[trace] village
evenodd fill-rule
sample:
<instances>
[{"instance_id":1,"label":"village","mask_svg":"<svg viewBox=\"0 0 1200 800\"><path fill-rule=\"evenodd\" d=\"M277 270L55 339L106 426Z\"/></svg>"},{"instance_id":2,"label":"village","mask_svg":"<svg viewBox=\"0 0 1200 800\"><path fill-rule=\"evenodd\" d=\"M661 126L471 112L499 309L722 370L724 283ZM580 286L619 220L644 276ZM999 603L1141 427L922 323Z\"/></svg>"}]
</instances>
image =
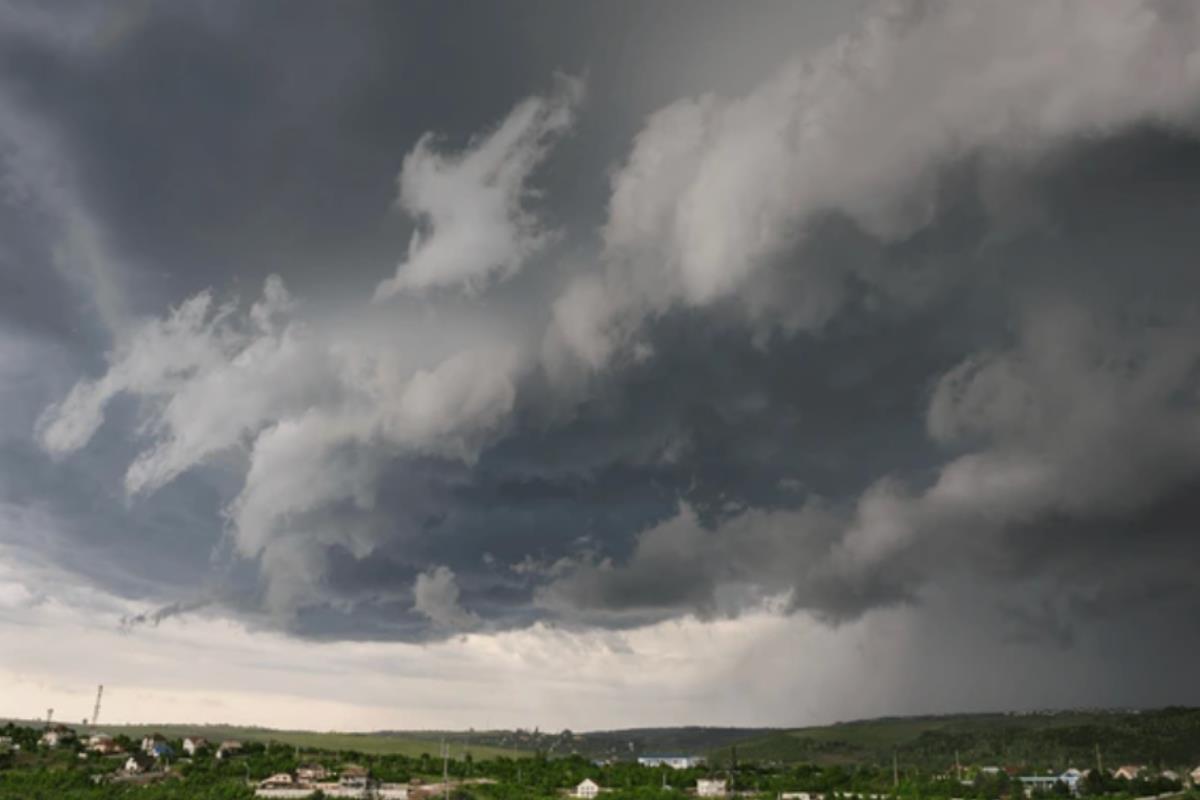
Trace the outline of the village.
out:
<instances>
[{"instance_id":1,"label":"village","mask_svg":"<svg viewBox=\"0 0 1200 800\"><path fill-rule=\"evenodd\" d=\"M226 739L211 741L201 734L172 738L153 732L137 739L95 731L82 734L62 723L47 724L40 730L10 726L0 738L0 758L21 753L51 758L72 755L95 787L143 787L192 781L220 774L247 796L270 798L377 798L381 800L413 800L474 797L567 797L585 799L628 796L773 797L777 800L882 800L913 795L911 773L902 785L898 765L893 765L892 786L829 788L821 787L822 779L789 779L786 768L763 764L734 766L711 763L701 754L642 754L629 759L531 758L469 763L475 774L463 774L464 764L456 760L452 774L448 747L438 759L426 754L421 759L372 763L367 755L321 751L305 753L280 743ZM1112 796L1134 798L1161 798L1179 795L1200 784L1200 766L1184 771L1128 763L1111 770L1070 767L1062 771L1033 772L1012 766L954 764L949 770L921 777L923 789L915 795L960 800L991 796L1037 798Z\"/></svg>"}]
</instances>

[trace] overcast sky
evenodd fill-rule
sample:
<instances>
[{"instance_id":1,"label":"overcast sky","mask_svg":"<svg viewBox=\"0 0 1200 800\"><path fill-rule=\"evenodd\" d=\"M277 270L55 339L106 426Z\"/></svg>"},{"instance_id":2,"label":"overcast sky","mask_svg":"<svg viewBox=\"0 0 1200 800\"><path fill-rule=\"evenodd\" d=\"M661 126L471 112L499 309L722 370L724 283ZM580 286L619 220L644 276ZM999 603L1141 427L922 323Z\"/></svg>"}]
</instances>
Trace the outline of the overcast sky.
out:
<instances>
[{"instance_id":1,"label":"overcast sky","mask_svg":"<svg viewBox=\"0 0 1200 800\"><path fill-rule=\"evenodd\" d=\"M239 722L322 729L513 726L574 729L682 723L792 725L887 714L1046 707L1198 704L1200 581L1200 5L1162 0L838 2L82 3L0 1L0 687L0 715L83 718L103 682L105 721Z\"/></svg>"}]
</instances>

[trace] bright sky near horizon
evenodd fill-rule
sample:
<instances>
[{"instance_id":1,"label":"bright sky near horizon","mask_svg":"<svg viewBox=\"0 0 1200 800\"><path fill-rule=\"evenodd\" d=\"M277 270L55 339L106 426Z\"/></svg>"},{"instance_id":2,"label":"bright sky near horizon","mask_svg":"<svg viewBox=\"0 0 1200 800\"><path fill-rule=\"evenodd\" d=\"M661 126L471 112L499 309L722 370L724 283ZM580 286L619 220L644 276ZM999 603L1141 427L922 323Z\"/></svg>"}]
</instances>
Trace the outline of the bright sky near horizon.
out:
<instances>
[{"instance_id":1,"label":"bright sky near horizon","mask_svg":"<svg viewBox=\"0 0 1200 800\"><path fill-rule=\"evenodd\" d=\"M1200 703L1190 668L1196 656L1200 402L1200 6L1154 0L556 3L115 2L103 4L0 0L0 716L83 718L103 682L105 722L223 722L325 730L517 727L588 729L677 724L795 725L900 713Z\"/></svg>"}]
</instances>

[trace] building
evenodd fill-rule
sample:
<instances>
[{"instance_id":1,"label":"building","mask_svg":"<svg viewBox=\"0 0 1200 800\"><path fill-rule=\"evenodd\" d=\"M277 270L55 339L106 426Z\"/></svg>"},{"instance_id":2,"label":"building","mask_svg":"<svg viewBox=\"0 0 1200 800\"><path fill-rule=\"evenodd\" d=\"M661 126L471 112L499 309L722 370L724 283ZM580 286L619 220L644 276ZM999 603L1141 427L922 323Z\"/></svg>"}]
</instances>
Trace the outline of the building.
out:
<instances>
[{"instance_id":1,"label":"building","mask_svg":"<svg viewBox=\"0 0 1200 800\"><path fill-rule=\"evenodd\" d=\"M173 756L174 752L163 735L155 732L154 734L143 737L140 746L141 751L156 758L164 758Z\"/></svg>"},{"instance_id":2,"label":"building","mask_svg":"<svg viewBox=\"0 0 1200 800\"><path fill-rule=\"evenodd\" d=\"M13 739L9 736L0 736L0 753L7 753L13 749Z\"/></svg>"},{"instance_id":3,"label":"building","mask_svg":"<svg viewBox=\"0 0 1200 800\"><path fill-rule=\"evenodd\" d=\"M1200 785L1200 766L1198 766L1189 773L1190 782L1194 785Z\"/></svg>"},{"instance_id":4,"label":"building","mask_svg":"<svg viewBox=\"0 0 1200 800\"><path fill-rule=\"evenodd\" d=\"M375 797L381 800L408 800L409 794L409 788L407 784L395 783L380 783L375 788Z\"/></svg>"},{"instance_id":5,"label":"building","mask_svg":"<svg viewBox=\"0 0 1200 800\"><path fill-rule=\"evenodd\" d=\"M174 755L174 751L166 741L156 741L146 753L156 759L165 759L170 758Z\"/></svg>"},{"instance_id":6,"label":"building","mask_svg":"<svg viewBox=\"0 0 1200 800\"><path fill-rule=\"evenodd\" d=\"M101 755L110 755L122 753L123 749L116 743L110 735L98 733L90 736L87 743L87 747L91 751Z\"/></svg>"},{"instance_id":7,"label":"building","mask_svg":"<svg viewBox=\"0 0 1200 800\"><path fill-rule=\"evenodd\" d=\"M1066 784L1069 790L1074 794L1078 793L1080 784L1086 777L1085 773L1075 768L1069 768L1059 775L1059 780Z\"/></svg>"},{"instance_id":8,"label":"building","mask_svg":"<svg viewBox=\"0 0 1200 800\"><path fill-rule=\"evenodd\" d=\"M102 733L92 733L87 740L87 749L98 752L106 750L113 744L113 740L110 735Z\"/></svg>"},{"instance_id":9,"label":"building","mask_svg":"<svg viewBox=\"0 0 1200 800\"><path fill-rule=\"evenodd\" d=\"M643 766L650 767L668 766L673 769L685 769L697 767L704 763L704 758L700 756L676 755L648 755L637 758L638 763Z\"/></svg>"},{"instance_id":10,"label":"building","mask_svg":"<svg viewBox=\"0 0 1200 800\"><path fill-rule=\"evenodd\" d=\"M129 755L123 766L123 771L128 774L140 774L146 772L151 768L153 763L150 757L142 752L137 752Z\"/></svg>"},{"instance_id":11,"label":"building","mask_svg":"<svg viewBox=\"0 0 1200 800\"><path fill-rule=\"evenodd\" d=\"M1048 791L1053 789L1057 783L1064 783L1072 794L1078 794L1080 785L1084 776L1080 770L1071 768L1058 775L1030 776L1023 776L1019 778L1026 795L1030 795L1035 789L1039 789Z\"/></svg>"},{"instance_id":12,"label":"building","mask_svg":"<svg viewBox=\"0 0 1200 800\"><path fill-rule=\"evenodd\" d=\"M296 783L291 774L284 772L280 772L272 775L265 779L259 782L259 786L263 788L285 788L294 786Z\"/></svg>"},{"instance_id":13,"label":"building","mask_svg":"<svg viewBox=\"0 0 1200 800\"><path fill-rule=\"evenodd\" d=\"M323 765L317 764L308 764L297 767L296 776L298 781L305 782L314 782L326 780L329 776L329 772Z\"/></svg>"},{"instance_id":14,"label":"building","mask_svg":"<svg viewBox=\"0 0 1200 800\"><path fill-rule=\"evenodd\" d=\"M369 781L369 773L366 768L356 765L347 765L341 769L338 781L338 785L344 788L351 789L366 789Z\"/></svg>"},{"instance_id":15,"label":"building","mask_svg":"<svg viewBox=\"0 0 1200 800\"><path fill-rule=\"evenodd\" d=\"M1123 765L1114 772L1114 777L1130 781L1135 780L1139 777L1144 770L1144 767L1140 765Z\"/></svg>"},{"instance_id":16,"label":"building","mask_svg":"<svg viewBox=\"0 0 1200 800\"><path fill-rule=\"evenodd\" d=\"M600 788L598 784L590 778L586 778L578 784L572 792L572 796L579 798L595 798L600 792Z\"/></svg>"},{"instance_id":17,"label":"building","mask_svg":"<svg viewBox=\"0 0 1200 800\"><path fill-rule=\"evenodd\" d=\"M217 750L216 755L217 759L223 759L240 753L242 749L242 744L236 740L226 740L221 742Z\"/></svg>"},{"instance_id":18,"label":"building","mask_svg":"<svg viewBox=\"0 0 1200 800\"><path fill-rule=\"evenodd\" d=\"M697 796L702 797L724 797L727 793L727 781L724 779L698 779L696 789Z\"/></svg>"},{"instance_id":19,"label":"building","mask_svg":"<svg viewBox=\"0 0 1200 800\"><path fill-rule=\"evenodd\" d=\"M55 748L75 740L77 735L74 730L61 724L54 724L46 728L40 740L40 743L51 748Z\"/></svg>"},{"instance_id":20,"label":"building","mask_svg":"<svg viewBox=\"0 0 1200 800\"><path fill-rule=\"evenodd\" d=\"M182 742L182 748L188 756L194 756L196 752L209 747L209 743L204 737L194 737L190 736L184 738Z\"/></svg>"}]
</instances>

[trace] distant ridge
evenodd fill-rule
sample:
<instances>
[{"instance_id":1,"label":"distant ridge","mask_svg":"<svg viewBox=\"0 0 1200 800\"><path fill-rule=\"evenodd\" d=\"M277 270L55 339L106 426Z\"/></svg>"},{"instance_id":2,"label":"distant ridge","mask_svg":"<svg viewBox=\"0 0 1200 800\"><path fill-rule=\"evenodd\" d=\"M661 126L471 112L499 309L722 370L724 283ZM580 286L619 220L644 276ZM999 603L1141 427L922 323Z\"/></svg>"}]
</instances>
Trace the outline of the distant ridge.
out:
<instances>
[{"instance_id":1,"label":"distant ridge","mask_svg":"<svg viewBox=\"0 0 1200 800\"><path fill-rule=\"evenodd\" d=\"M882 717L795 728L710 726L646 727L581 732L525 730L385 730L361 733L278 730L267 727L169 723L159 724L76 726L79 731L99 730L136 737L156 731L175 738L194 732L211 737L277 741L296 746L371 753L436 754L443 739L451 744L451 757L460 758L469 752L474 758L519 757L540 752L552 757L577 754L590 758L631 759L641 754L671 752L704 755L717 764L727 762L735 746L739 762L846 764L890 764L893 754L903 763L942 770L954 762L956 754L962 764L1039 766L1092 765L1098 747L1107 763L1127 762L1179 767L1200 765L1200 708L1169 707L1157 709L1089 709L1009 711ZM39 721L16 722L37 726Z\"/></svg>"}]
</instances>

